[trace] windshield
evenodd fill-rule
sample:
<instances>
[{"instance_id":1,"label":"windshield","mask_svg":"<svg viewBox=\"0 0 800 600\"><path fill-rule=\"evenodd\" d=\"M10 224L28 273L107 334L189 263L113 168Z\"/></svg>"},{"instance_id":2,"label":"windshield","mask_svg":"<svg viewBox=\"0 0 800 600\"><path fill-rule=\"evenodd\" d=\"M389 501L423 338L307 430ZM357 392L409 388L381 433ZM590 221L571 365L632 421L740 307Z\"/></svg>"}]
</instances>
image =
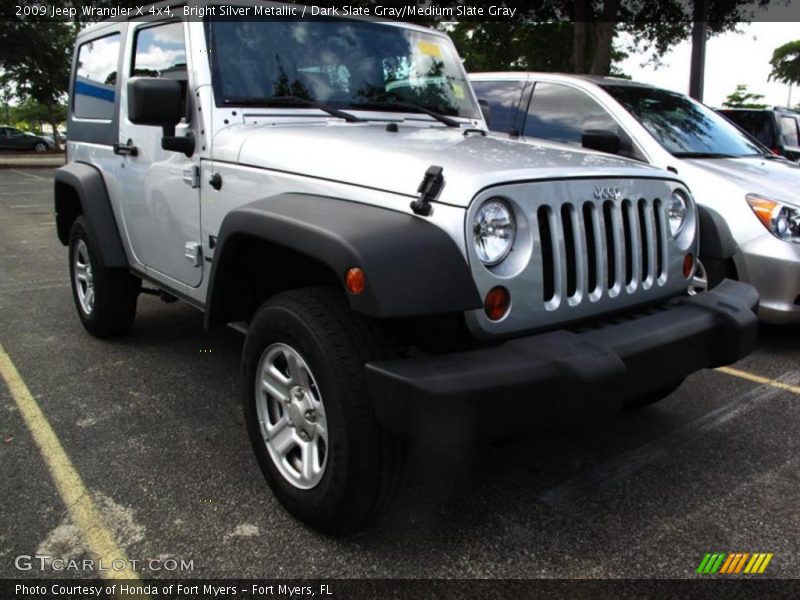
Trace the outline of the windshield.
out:
<instances>
[{"instance_id":1,"label":"windshield","mask_svg":"<svg viewBox=\"0 0 800 600\"><path fill-rule=\"evenodd\" d=\"M626 85L602 85L603 89L628 110L665 149L677 157L695 157L702 158L751 156L764 154L764 150L723 117L713 111L681 94L660 89Z\"/></svg>"},{"instance_id":2,"label":"windshield","mask_svg":"<svg viewBox=\"0 0 800 600\"><path fill-rule=\"evenodd\" d=\"M415 104L444 115L473 118L479 115L459 60L448 41L437 35L380 23L342 20L212 20L206 22L212 67L214 71L216 100L219 105L269 106L289 97L306 99L340 109L405 111L399 103Z\"/></svg>"}]
</instances>

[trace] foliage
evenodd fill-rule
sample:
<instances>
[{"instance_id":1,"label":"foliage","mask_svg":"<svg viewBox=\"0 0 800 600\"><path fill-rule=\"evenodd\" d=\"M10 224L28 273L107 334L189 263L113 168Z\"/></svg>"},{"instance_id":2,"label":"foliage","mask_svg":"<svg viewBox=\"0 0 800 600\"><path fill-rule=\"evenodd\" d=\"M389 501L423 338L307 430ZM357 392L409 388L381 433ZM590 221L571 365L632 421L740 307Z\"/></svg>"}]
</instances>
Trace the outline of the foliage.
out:
<instances>
[{"instance_id":1,"label":"foliage","mask_svg":"<svg viewBox=\"0 0 800 600\"><path fill-rule=\"evenodd\" d=\"M770 63L772 67L770 78L789 84L800 85L800 39L783 45L775 49Z\"/></svg>"},{"instance_id":2,"label":"foliage","mask_svg":"<svg viewBox=\"0 0 800 600\"><path fill-rule=\"evenodd\" d=\"M64 117L62 107L67 93L71 54L75 31L73 24L48 20L17 20L0 22L0 67L4 72L4 97L11 93L32 111L36 112L36 118L26 120L47 121L55 130ZM13 81L13 93L9 90Z\"/></svg>"},{"instance_id":3,"label":"foliage","mask_svg":"<svg viewBox=\"0 0 800 600\"><path fill-rule=\"evenodd\" d=\"M735 91L728 95L726 99L723 103L723 107L734 108L745 108L760 109L767 108L768 105L760 102L758 102L764 98L763 94L748 92L746 84L740 84L736 86Z\"/></svg>"},{"instance_id":4,"label":"foliage","mask_svg":"<svg viewBox=\"0 0 800 600\"><path fill-rule=\"evenodd\" d=\"M35 123L37 132L41 130L40 123L51 123L51 118L57 123L63 123L66 119L66 103L62 102L51 108L43 105L30 98L15 106L11 107L10 112L10 116L11 124L19 126L24 129L30 129Z\"/></svg>"},{"instance_id":5,"label":"foliage","mask_svg":"<svg viewBox=\"0 0 800 600\"><path fill-rule=\"evenodd\" d=\"M487 22L483 23L459 22L449 32L464 59L467 70L472 72L502 70L551 71L571 71L570 56L564 49L565 43L570 39L572 26L566 22L542 23L527 23Z\"/></svg>"},{"instance_id":6,"label":"foliage","mask_svg":"<svg viewBox=\"0 0 800 600\"><path fill-rule=\"evenodd\" d=\"M461 54L466 58L469 70L499 70L518 69L559 71L605 75L613 72L613 63L630 53L648 53L655 60L672 47L690 36L693 17L693 3L680 0L540 0L535 3L525 1L505 3L517 7L522 20L515 22L462 22L456 25L452 33ZM706 0L706 19L710 36L734 29L737 23L752 18L754 6L766 6L770 0ZM630 41L623 47L619 42L620 33L626 33Z\"/></svg>"}]
</instances>

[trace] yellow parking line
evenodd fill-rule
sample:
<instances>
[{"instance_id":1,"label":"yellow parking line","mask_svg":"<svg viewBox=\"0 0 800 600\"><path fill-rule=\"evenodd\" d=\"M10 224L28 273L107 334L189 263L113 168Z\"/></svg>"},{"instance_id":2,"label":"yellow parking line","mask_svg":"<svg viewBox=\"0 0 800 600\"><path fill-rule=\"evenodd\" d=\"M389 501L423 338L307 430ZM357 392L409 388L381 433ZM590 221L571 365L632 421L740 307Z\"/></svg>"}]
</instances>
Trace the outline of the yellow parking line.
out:
<instances>
[{"instance_id":1,"label":"yellow parking line","mask_svg":"<svg viewBox=\"0 0 800 600\"><path fill-rule=\"evenodd\" d=\"M790 392L795 394L800 395L800 386L791 385L779 381L729 367L720 367L715 370L723 373L757 383L767 385Z\"/></svg>"},{"instance_id":2,"label":"yellow parking line","mask_svg":"<svg viewBox=\"0 0 800 600\"><path fill-rule=\"evenodd\" d=\"M101 560L106 569L99 572L104 579L118 579L139 580L138 574L130 568L126 555L117 544L97 508L90 493L86 488L79 474L73 465L44 414L21 377L9 356L0 344L0 374L4 380L49 470L54 483L74 523L79 530L89 552L97 562ZM119 559L125 560L126 569L117 571L112 565L115 560L120 565Z\"/></svg>"}]
</instances>

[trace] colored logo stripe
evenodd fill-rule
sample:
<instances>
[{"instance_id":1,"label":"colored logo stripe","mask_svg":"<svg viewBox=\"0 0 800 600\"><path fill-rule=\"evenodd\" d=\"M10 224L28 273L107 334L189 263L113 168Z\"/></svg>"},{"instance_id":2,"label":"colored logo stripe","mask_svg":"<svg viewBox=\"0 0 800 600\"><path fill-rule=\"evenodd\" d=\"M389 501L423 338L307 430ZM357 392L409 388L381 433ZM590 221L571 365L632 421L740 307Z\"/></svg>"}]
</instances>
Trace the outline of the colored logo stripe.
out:
<instances>
[{"instance_id":1,"label":"colored logo stripe","mask_svg":"<svg viewBox=\"0 0 800 600\"><path fill-rule=\"evenodd\" d=\"M758 574L763 573L775 554L769 553L706 553L696 571L699 574L737 574L741 573L750 574Z\"/></svg>"},{"instance_id":2,"label":"colored logo stripe","mask_svg":"<svg viewBox=\"0 0 800 600\"><path fill-rule=\"evenodd\" d=\"M717 572L726 556L726 553L707 553L697 570L697 573L708 574L713 574Z\"/></svg>"},{"instance_id":3,"label":"colored logo stripe","mask_svg":"<svg viewBox=\"0 0 800 600\"><path fill-rule=\"evenodd\" d=\"M745 563L745 562L750 553L731 553L728 557L719 572L722 574L731 574L740 572Z\"/></svg>"},{"instance_id":4,"label":"colored logo stripe","mask_svg":"<svg viewBox=\"0 0 800 600\"><path fill-rule=\"evenodd\" d=\"M758 554L753 554L752 558L745 568L743 573L763 573L767 565L774 555L770 553L760 553Z\"/></svg>"}]
</instances>

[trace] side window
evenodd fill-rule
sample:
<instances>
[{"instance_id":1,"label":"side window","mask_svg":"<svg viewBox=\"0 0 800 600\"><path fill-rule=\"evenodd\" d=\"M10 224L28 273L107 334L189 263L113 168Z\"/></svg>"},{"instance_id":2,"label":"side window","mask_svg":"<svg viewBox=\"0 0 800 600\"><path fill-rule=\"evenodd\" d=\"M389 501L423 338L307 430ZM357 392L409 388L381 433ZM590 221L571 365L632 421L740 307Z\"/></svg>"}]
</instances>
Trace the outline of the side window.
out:
<instances>
[{"instance_id":1,"label":"side window","mask_svg":"<svg viewBox=\"0 0 800 600\"><path fill-rule=\"evenodd\" d=\"M188 79L185 44L183 26L180 22L172 22L142 29L136 33L133 62L131 69L131 76L152 77L174 79L180 81L183 92L183 112L186 113L186 102Z\"/></svg>"},{"instance_id":2,"label":"side window","mask_svg":"<svg viewBox=\"0 0 800 600\"><path fill-rule=\"evenodd\" d=\"M479 100L485 100L490 104L491 118L490 129L497 132L508 133L514 128L514 122L523 88L523 81L474 81L472 85Z\"/></svg>"},{"instance_id":3,"label":"side window","mask_svg":"<svg viewBox=\"0 0 800 600\"><path fill-rule=\"evenodd\" d=\"M780 119L782 136L784 145L794 147L800 146L800 141L798 138L798 122L794 117L782 116Z\"/></svg>"},{"instance_id":4,"label":"side window","mask_svg":"<svg viewBox=\"0 0 800 600\"><path fill-rule=\"evenodd\" d=\"M119 33L87 42L81 45L78 51L77 67L74 88L73 110L76 117L106 120L110 120L114 118L115 93L117 78L117 69L121 37Z\"/></svg>"},{"instance_id":5,"label":"side window","mask_svg":"<svg viewBox=\"0 0 800 600\"><path fill-rule=\"evenodd\" d=\"M177 21L152 27L142 29L137 32L135 43L135 48L131 76L159 77L187 81L187 69L183 25Z\"/></svg>"},{"instance_id":6,"label":"side window","mask_svg":"<svg viewBox=\"0 0 800 600\"><path fill-rule=\"evenodd\" d=\"M772 113L765 111L728 111L721 113L763 144L770 147L774 147L774 128L773 124Z\"/></svg>"},{"instance_id":7,"label":"side window","mask_svg":"<svg viewBox=\"0 0 800 600\"><path fill-rule=\"evenodd\" d=\"M602 129L622 133L616 122L604 108L582 91L564 85L548 83L536 83L528 111L523 135L580 146L583 129Z\"/></svg>"}]
</instances>

